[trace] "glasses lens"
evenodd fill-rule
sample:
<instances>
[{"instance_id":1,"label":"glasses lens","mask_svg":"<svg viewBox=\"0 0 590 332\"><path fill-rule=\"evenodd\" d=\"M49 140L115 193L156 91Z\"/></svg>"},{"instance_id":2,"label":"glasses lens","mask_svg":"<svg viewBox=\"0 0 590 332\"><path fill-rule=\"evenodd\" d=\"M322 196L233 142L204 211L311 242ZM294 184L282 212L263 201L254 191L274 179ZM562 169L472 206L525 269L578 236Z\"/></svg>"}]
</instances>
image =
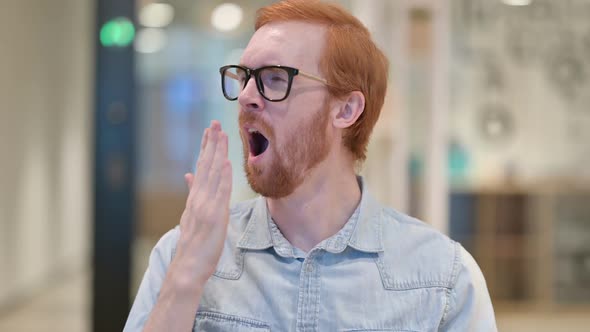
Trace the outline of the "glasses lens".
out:
<instances>
[{"instance_id":1,"label":"glasses lens","mask_svg":"<svg viewBox=\"0 0 590 332\"><path fill-rule=\"evenodd\" d=\"M285 98L288 92L289 86L289 74L286 69L280 68L264 68L260 73L260 79L263 86L263 92L265 96L269 99L274 100L279 100Z\"/></svg>"},{"instance_id":2,"label":"glasses lens","mask_svg":"<svg viewBox=\"0 0 590 332\"><path fill-rule=\"evenodd\" d=\"M233 100L237 99L244 86L244 84L246 73L243 69L235 67L229 67L224 70L223 75L223 90L224 94L228 99Z\"/></svg>"}]
</instances>

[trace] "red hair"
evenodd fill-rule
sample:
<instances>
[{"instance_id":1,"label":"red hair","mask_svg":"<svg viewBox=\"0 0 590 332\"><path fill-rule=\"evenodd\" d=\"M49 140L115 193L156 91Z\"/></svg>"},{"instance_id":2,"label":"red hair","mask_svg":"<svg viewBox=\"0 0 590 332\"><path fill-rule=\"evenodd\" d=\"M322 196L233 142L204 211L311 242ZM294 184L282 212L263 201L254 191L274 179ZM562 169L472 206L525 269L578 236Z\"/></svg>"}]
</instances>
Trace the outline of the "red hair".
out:
<instances>
[{"instance_id":1,"label":"red hair","mask_svg":"<svg viewBox=\"0 0 590 332\"><path fill-rule=\"evenodd\" d=\"M344 97L354 91L361 91L365 97L365 109L356 122L344 131L343 140L344 146L352 152L355 161L360 162L365 160L367 147L370 135L379 117L387 89L388 61L382 51L375 45L367 28L354 16L338 5L314 0L285 0L262 8L258 10L255 25L256 30L268 23L286 21L301 21L320 24L327 26L327 34L326 47L320 61L320 69L328 82L328 89L331 95L337 98Z\"/></svg>"}]
</instances>

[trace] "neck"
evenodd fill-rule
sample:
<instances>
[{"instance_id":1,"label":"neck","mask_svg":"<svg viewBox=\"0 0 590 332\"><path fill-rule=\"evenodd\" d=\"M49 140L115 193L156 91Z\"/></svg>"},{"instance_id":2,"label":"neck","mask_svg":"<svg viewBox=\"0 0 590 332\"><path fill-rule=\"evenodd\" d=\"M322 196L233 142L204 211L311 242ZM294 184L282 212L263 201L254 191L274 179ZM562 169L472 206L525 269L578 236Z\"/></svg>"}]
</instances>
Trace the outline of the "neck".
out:
<instances>
[{"instance_id":1,"label":"neck","mask_svg":"<svg viewBox=\"0 0 590 332\"><path fill-rule=\"evenodd\" d=\"M268 208L273 219L287 240L294 246L307 252L325 239L337 233L346 223L354 212L360 201L361 193L354 170L353 163L329 155L328 158L306 174L304 182L289 196L278 199L267 198Z\"/></svg>"}]
</instances>

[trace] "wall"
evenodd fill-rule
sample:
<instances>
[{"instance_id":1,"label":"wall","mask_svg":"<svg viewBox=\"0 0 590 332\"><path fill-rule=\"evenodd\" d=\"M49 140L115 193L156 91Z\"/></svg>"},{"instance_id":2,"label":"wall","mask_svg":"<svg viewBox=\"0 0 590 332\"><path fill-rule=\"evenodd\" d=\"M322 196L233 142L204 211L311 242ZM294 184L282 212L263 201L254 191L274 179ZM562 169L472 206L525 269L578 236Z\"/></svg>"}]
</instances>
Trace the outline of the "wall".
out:
<instances>
[{"instance_id":1,"label":"wall","mask_svg":"<svg viewBox=\"0 0 590 332\"><path fill-rule=\"evenodd\" d=\"M2 2L0 13L0 126L0 310L22 298L34 294L44 286L74 271L88 267L90 244L91 145L93 40L93 2L89 0L10 0Z\"/></svg>"},{"instance_id":2,"label":"wall","mask_svg":"<svg viewBox=\"0 0 590 332\"><path fill-rule=\"evenodd\" d=\"M588 109L590 95L590 0L554 1L535 1L529 6L520 7L503 5L500 1L474 0L454 0L452 79L453 101L451 119L451 132L453 140L467 152L469 162L464 179L473 187L497 185L507 181L523 185L537 185L544 182L571 184L590 184L590 172L587 165L590 160L590 113Z\"/></svg>"}]
</instances>

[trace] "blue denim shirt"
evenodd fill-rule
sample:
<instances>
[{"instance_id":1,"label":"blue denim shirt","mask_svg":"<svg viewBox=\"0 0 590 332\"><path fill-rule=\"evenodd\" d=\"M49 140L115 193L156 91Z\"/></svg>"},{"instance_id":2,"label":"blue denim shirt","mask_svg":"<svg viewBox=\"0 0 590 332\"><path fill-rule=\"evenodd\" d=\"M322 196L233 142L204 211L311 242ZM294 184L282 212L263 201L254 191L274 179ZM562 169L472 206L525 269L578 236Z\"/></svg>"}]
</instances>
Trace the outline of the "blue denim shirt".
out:
<instances>
[{"instance_id":1,"label":"blue denim shirt","mask_svg":"<svg viewBox=\"0 0 590 332\"><path fill-rule=\"evenodd\" d=\"M295 248L286 240L272 220L263 197L241 203L231 209L229 227L224 249L215 273L206 284L195 320L194 331L485 331L497 331L494 313L483 275L471 255L457 243L421 222L377 203L363 188L361 201L354 214L338 233L320 243L308 253ZM174 255L179 233L178 226L163 236L152 251L147 269L127 321L124 331L141 331L156 301L168 267Z\"/></svg>"}]
</instances>

